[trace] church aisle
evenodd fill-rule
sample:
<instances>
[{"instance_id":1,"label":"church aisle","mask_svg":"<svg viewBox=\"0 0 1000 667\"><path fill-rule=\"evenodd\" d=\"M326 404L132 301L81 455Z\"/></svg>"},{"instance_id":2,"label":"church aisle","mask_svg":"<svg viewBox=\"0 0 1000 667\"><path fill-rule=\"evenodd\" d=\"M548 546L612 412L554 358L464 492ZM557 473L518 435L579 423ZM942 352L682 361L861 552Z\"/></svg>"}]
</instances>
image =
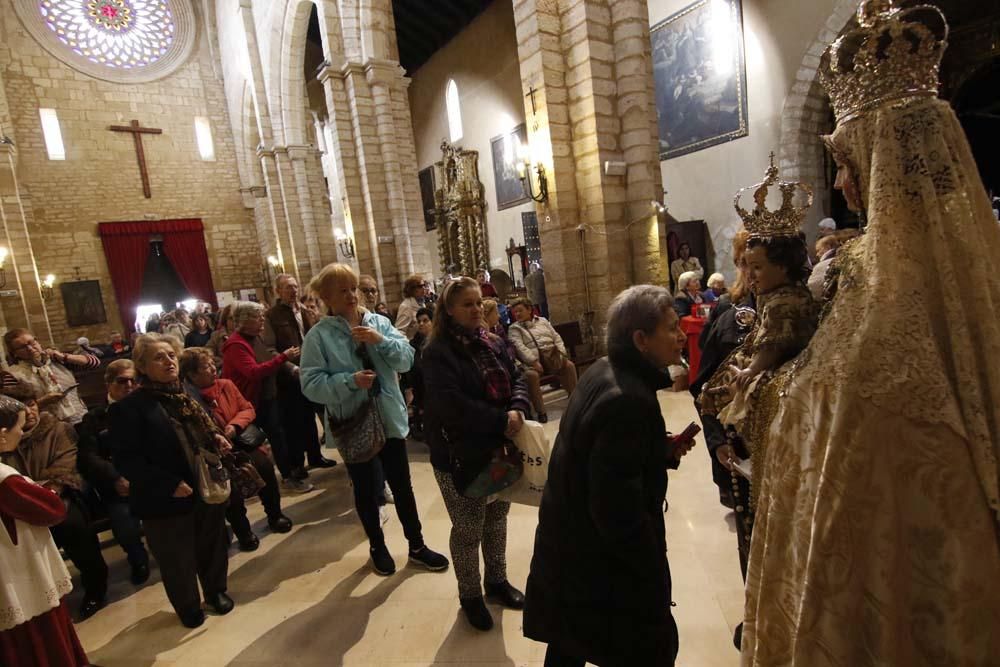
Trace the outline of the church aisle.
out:
<instances>
[{"instance_id":1,"label":"church aisle","mask_svg":"<svg viewBox=\"0 0 1000 667\"><path fill-rule=\"evenodd\" d=\"M238 606L227 617L210 616L203 627L189 631L178 623L166 599L155 566L151 580L136 593L128 582L128 567L117 545L105 549L111 572L110 605L76 628L91 660L103 667L152 667L182 665L186 667L355 665L380 666L475 665L485 667L542 665L545 647L522 637L520 613L491 606L497 625L489 634L473 630L460 615L454 573L431 574L404 566L406 543L396 516L385 526L388 544L400 570L386 579L370 572L366 539L356 517L344 466L312 474L316 492L286 499L286 512L297 524L289 535L267 534L259 502L248 508L262 542L259 551L246 554L231 550L229 591ZM743 594L732 523L717 500L704 447L700 442L670 479L667 535L681 645L678 667L733 667L739 662L731 641L732 631L741 619ZM450 525L423 445L411 443L412 475L428 545L446 552ZM508 563L510 580L523 587L529 568L537 510L515 505L510 513ZM688 394L659 394L669 429L679 433L696 415ZM554 418L546 427L553 438L559 424ZM71 599L71 608L80 594L77 589Z\"/></svg>"}]
</instances>

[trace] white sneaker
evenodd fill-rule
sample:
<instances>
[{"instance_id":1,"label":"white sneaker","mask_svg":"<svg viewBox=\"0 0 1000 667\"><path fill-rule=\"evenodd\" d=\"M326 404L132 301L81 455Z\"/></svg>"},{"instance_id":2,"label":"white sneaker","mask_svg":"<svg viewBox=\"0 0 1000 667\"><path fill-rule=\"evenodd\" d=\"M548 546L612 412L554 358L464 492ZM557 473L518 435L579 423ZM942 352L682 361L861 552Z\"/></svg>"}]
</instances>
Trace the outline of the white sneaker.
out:
<instances>
[{"instance_id":1,"label":"white sneaker","mask_svg":"<svg viewBox=\"0 0 1000 667\"><path fill-rule=\"evenodd\" d=\"M390 519L390 515L388 511L386 506L382 505L379 509L380 524L384 526Z\"/></svg>"},{"instance_id":2,"label":"white sneaker","mask_svg":"<svg viewBox=\"0 0 1000 667\"><path fill-rule=\"evenodd\" d=\"M290 478L282 480L281 485L283 490L288 492L301 494L310 492L315 488L310 482Z\"/></svg>"},{"instance_id":3,"label":"white sneaker","mask_svg":"<svg viewBox=\"0 0 1000 667\"><path fill-rule=\"evenodd\" d=\"M384 498L388 504L395 504L394 496L387 482L384 487Z\"/></svg>"}]
</instances>

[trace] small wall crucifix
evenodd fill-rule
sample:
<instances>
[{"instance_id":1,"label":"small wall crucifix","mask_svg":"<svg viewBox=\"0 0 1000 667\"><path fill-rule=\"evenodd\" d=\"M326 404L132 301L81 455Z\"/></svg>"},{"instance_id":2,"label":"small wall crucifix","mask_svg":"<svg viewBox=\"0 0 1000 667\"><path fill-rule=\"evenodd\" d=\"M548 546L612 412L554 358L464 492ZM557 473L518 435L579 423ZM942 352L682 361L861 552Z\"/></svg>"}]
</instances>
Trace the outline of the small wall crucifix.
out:
<instances>
[{"instance_id":1,"label":"small wall crucifix","mask_svg":"<svg viewBox=\"0 0 1000 667\"><path fill-rule=\"evenodd\" d=\"M142 141L142 134L162 134L162 129L154 128L142 128L138 120L132 120L128 126L121 126L113 125L108 127L109 131L131 133L133 137L142 184L145 198L151 198L151 192L148 173Z\"/></svg>"}]
</instances>

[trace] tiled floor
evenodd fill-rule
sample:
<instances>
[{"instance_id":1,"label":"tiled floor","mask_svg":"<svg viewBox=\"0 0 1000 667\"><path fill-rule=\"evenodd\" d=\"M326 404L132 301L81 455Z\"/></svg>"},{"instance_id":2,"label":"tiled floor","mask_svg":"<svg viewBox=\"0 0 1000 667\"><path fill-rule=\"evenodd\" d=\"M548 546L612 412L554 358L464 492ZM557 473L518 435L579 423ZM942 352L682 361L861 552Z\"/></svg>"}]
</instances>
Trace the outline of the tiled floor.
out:
<instances>
[{"instance_id":1,"label":"tiled floor","mask_svg":"<svg viewBox=\"0 0 1000 667\"><path fill-rule=\"evenodd\" d=\"M257 552L246 554L231 550L229 590L238 607L226 617L210 616L201 628L189 631L178 623L165 597L155 567L150 582L137 591L128 583L128 567L118 546L109 546L105 552L111 568L110 605L76 628L93 663L106 667L262 665L277 667L288 665L455 665L504 666L542 665L545 647L522 637L520 613L493 607L496 629L486 634L471 629L460 615L453 572L435 574L404 567L406 543L395 515L386 527L387 538L400 570L386 579L370 572L366 539L353 511L353 501L344 466L313 474L316 492L285 499L286 512L297 524L289 535L269 535L258 503L249 508L262 544ZM687 667L730 667L738 664L738 655L731 642L732 632L742 616L742 590L732 518L719 504L702 442L670 478L667 532L681 647L677 665ZM428 544L446 554L450 524L423 445L413 444L410 449L413 481ZM523 587L530 560L536 517L535 508L514 505L510 514L508 559L510 580ZM669 429L678 432L696 417L689 395L662 392L661 401ZM564 401L550 407L550 415L557 416ZM553 439L558 427L554 419L547 427ZM79 599L77 590L70 601L75 609Z\"/></svg>"}]
</instances>

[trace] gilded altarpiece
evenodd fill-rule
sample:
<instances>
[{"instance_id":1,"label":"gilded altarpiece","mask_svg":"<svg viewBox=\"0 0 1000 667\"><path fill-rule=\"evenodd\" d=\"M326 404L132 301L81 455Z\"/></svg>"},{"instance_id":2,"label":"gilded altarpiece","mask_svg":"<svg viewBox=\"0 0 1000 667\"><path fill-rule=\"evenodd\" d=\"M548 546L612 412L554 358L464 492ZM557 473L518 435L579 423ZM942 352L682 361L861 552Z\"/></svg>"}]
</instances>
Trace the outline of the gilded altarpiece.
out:
<instances>
[{"instance_id":1,"label":"gilded altarpiece","mask_svg":"<svg viewBox=\"0 0 1000 667\"><path fill-rule=\"evenodd\" d=\"M465 151L444 141L442 147L443 159L435 164L435 181L439 186L435 192L435 197L439 255L443 274L475 276L477 269L489 267L487 234L485 220L484 188L478 176L478 151Z\"/></svg>"}]
</instances>

